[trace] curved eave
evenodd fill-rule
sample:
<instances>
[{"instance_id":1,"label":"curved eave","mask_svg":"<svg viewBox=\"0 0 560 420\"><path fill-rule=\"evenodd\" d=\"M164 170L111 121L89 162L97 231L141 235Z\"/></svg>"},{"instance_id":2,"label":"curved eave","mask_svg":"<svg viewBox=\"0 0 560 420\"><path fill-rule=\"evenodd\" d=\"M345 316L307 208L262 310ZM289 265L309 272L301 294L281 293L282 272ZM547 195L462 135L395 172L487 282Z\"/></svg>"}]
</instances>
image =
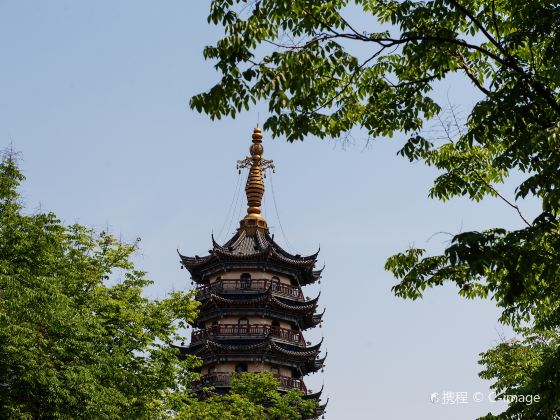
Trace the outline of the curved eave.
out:
<instances>
[{"instance_id":1,"label":"curved eave","mask_svg":"<svg viewBox=\"0 0 560 420\"><path fill-rule=\"evenodd\" d=\"M327 400L324 404L320 404L317 406L316 413L316 417L320 417L324 415L326 412L326 408L328 404L329 400L328 398ZM320 399L320 395L316 397L314 398L316 399L318 403Z\"/></svg>"},{"instance_id":2,"label":"curved eave","mask_svg":"<svg viewBox=\"0 0 560 420\"><path fill-rule=\"evenodd\" d=\"M252 295L252 299L236 299L226 298L217 294L213 293L208 294L208 296L201 301L205 302L202 304L207 304L207 302L211 302L215 304L222 304L234 306L243 306L254 305L266 302L270 300L270 296L266 292Z\"/></svg>"},{"instance_id":3,"label":"curved eave","mask_svg":"<svg viewBox=\"0 0 560 420\"><path fill-rule=\"evenodd\" d=\"M326 310L326 308L324 308L322 313L316 313L312 315L312 320L316 325L321 323L322 321L322 317L323 317Z\"/></svg>"},{"instance_id":4,"label":"curved eave","mask_svg":"<svg viewBox=\"0 0 560 420\"><path fill-rule=\"evenodd\" d=\"M303 304L297 304L300 302L284 301L279 299L274 296L270 296L270 302L273 303L277 307L291 311L307 313L314 312L317 306L317 302L315 300L306 302Z\"/></svg>"},{"instance_id":5,"label":"curved eave","mask_svg":"<svg viewBox=\"0 0 560 420\"><path fill-rule=\"evenodd\" d=\"M265 260L269 262L275 262L284 264L298 270L303 270L304 277L309 277L306 281L306 283L313 281L320 272L313 271L320 249L316 253L306 256L294 255L281 248L268 233L258 230L253 234L249 234L243 229L239 229L230 240L223 245L218 244L212 234L212 249L211 254L203 257L191 257L183 255L179 253L182 263L187 269L196 271L203 269L205 265L209 264L218 260L223 263L227 262L255 260Z\"/></svg>"},{"instance_id":6,"label":"curved eave","mask_svg":"<svg viewBox=\"0 0 560 420\"><path fill-rule=\"evenodd\" d=\"M177 346L183 354L200 355L211 353L212 354L225 352L238 353L243 353L254 352L258 350L265 350L273 354L277 354L297 360L304 360L308 363L312 363L313 367L318 366L316 363L322 359L317 359L320 344L309 348L293 346L289 349L276 343L272 338L268 337L260 340L252 344L223 344L210 339L206 339L187 347ZM320 366L312 370L317 370L322 367Z\"/></svg>"},{"instance_id":7,"label":"curved eave","mask_svg":"<svg viewBox=\"0 0 560 420\"><path fill-rule=\"evenodd\" d=\"M319 401L321 396L324 388L324 385L322 385L320 390L316 392L305 394L303 397L303 399L313 399L317 400L318 403ZM327 401L324 405L325 408L327 406L328 400Z\"/></svg>"},{"instance_id":8,"label":"curved eave","mask_svg":"<svg viewBox=\"0 0 560 420\"><path fill-rule=\"evenodd\" d=\"M300 257L291 255L286 253L286 252L275 247L272 247L272 256L281 262L285 262L291 265L294 265L302 267L312 268L315 266L318 254L318 252L314 254L308 256Z\"/></svg>"},{"instance_id":9,"label":"curved eave","mask_svg":"<svg viewBox=\"0 0 560 420\"><path fill-rule=\"evenodd\" d=\"M322 369L325 365L325 362L328 355L328 352L325 352L325 356L324 357L319 359L315 359L314 363L316 368L316 370Z\"/></svg>"},{"instance_id":10,"label":"curved eave","mask_svg":"<svg viewBox=\"0 0 560 420\"><path fill-rule=\"evenodd\" d=\"M179 349L181 354L197 355L202 353L202 352L205 348L204 342L200 342L200 345L194 345L182 346L172 345L172 347L177 348Z\"/></svg>"},{"instance_id":11,"label":"curved eave","mask_svg":"<svg viewBox=\"0 0 560 420\"><path fill-rule=\"evenodd\" d=\"M292 258L287 257L278 252L273 246L269 245L265 248L254 252L240 254L234 251L230 251L222 247L215 247L212 252L224 261L230 262L254 260L259 260L268 261L268 263L281 263L299 270L309 271L311 276L313 276L313 268L316 262L316 258L307 257L297 258L296 257Z\"/></svg>"},{"instance_id":12,"label":"curved eave","mask_svg":"<svg viewBox=\"0 0 560 420\"><path fill-rule=\"evenodd\" d=\"M315 280L319 280L320 279L325 268L325 266L324 264L322 268L318 270L314 270L312 271L312 275Z\"/></svg>"},{"instance_id":13,"label":"curved eave","mask_svg":"<svg viewBox=\"0 0 560 420\"><path fill-rule=\"evenodd\" d=\"M216 305L217 306L238 306L240 307L253 306L265 303L275 307L293 312L307 313L312 314L316 309L319 296L312 300L303 302L286 300L281 300L274 296L271 289L258 294L254 294L248 299L233 299L224 297L214 293L210 293L201 300L204 306Z\"/></svg>"},{"instance_id":14,"label":"curved eave","mask_svg":"<svg viewBox=\"0 0 560 420\"><path fill-rule=\"evenodd\" d=\"M311 352L317 355L324 340L324 338L322 338L318 343L312 346L305 347L303 348L296 346L284 344L282 344L276 345L285 349L287 346L292 347L298 347L298 348L303 350L306 352Z\"/></svg>"},{"instance_id":15,"label":"curved eave","mask_svg":"<svg viewBox=\"0 0 560 420\"><path fill-rule=\"evenodd\" d=\"M319 292L319 293L315 298L303 301L304 302L299 301L295 301L299 304L300 303L304 303L304 305L299 305L302 306L317 306L319 298L320 298L321 292ZM277 298L282 300L282 302L292 302L294 301L287 299L279 298Z\"/></svg>"},{"instance_id":16,"label":"curved eave","mask_svg":"<svg viewBox=\"0 0 560 420\"><path fill-rule=\"evenodd\" d=\"M250 315L262 316L260 317L270 316L272 310L274 310L274 316L281 319L298 324L301 329L304 330L315 327L321 323L320 314L318 319L317 314L296 312L292 313L267 306L266 305L248 307ZM226 316L239 316L241 307L231 307L214 305L214 307L210 306L204 309L205 314L199 314L198 318L193 322L188 324L194 327L204 329L205 322L217 317Z\"/></svg>"},{"instance_id":17,"label":"curved eave","mask_svg":"<svg viewBox=\"0 0 560 420\"><path fill-rule=\"evenodd\" d=\"M307 359L315 359L320 350L314 346L314 348L302 348L290 350L274 342L271 343L271 348L279 353L296 358Z\"/></svg>"},{"instance_id":18,"label":"curved eave","mask_svg":"<svg viewBox=\"0 0 560 420\"><path fill-rule=\"evenodd\" d=\"M323 369L325 365L324 362L326 358L326 355L325 357L321 359L317 358L319 356L317 356L313 359L307 359L302 367L302 372L305 374L317 372L322 369Z\"/></svg>"},{"instance_id":19,"label":"curved eave","mask_svg":"<svg viewBox=\"0 0 560 420\"><path fill-rule=\"evenodd\" d=\"M310 285L320 279L320 275L315 275L312 266L307 267L290 264L265 253L246 255L227 255L215 250L212 255L197 258L187 257L180 254L180 262L191 274L193 281L200 283L206 283L205 277L213 274L220 273L235 268L240 270L251 269L263 270L263 266L267 271L272 272L277 272L295 276L299 279L300 286Z\"/></svg>"},{"instance_id":20,"label":"curved eave","mask_svg":"<svg viewBox=\"0 0 560 420\"><path fill-rule=\"evenodd\" d=\"M183 255L178 251L177 251L180 257L181 261L181 262L189 271L198 267L204 266L205 265L209 262L210 262L213 256L214 255L209 255L202 257L190 257Z\"/></svg>"},{"instance_id":21,"label":"curved eave","mask_svg":"<svg viewBox=\"0 0 560 420\"><path fill-rule=\"evenodd\" d=\"M311 369L315 372L319 371L319 370L324 368L325 364L323 359L318 359L320 360L315 361L313 365L313 369Z\"/></svg>"}]
</instances>

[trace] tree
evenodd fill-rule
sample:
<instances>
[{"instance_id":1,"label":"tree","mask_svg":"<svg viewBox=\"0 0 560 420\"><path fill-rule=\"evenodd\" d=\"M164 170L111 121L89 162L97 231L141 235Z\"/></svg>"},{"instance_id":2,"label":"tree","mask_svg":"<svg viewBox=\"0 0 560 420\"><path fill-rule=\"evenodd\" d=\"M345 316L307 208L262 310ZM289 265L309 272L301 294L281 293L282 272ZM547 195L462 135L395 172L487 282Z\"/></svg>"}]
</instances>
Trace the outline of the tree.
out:
<instances>
[{"instance_id":1,"label":"tree","mask_svg":"<svg viewBox=\"0 0 560 420\"><path fill-rule=\"evenodd\" d=\"M96 233L80 225L64 226L53 213L24 214L17 189L23 178L13 153L8 152L0 164L0 412L2 418L60 418L64 419L93 418L156 418L167 417L190 401L190 384L196 364L194 359L179 360L176 350L169 345L179 338L178 329L195 315L196 305L189 294L174 292L165 299L156 302L141 295L145 287L152 282L130 260L138 245L122 243L106 232Z\"/></svg>"},{"instance_id":2,"label":"tree","mask_svg":"<svg viewBox=\"0 0 560 420\"><path fill-rule=\"evenodd\" d=\"M557 418L560 411L560 396L558 389L560 366L560 355L558 351L560 344L560 336L557 330L537 331L530 328L521 330L525 338L521 340L514 339L506 340L484 353L479 363L486 367L479 375L485 379L496 380L492 387L497 398L505 399L510 403L506 412L496 416L489 414L483 419L550 419Z\"/></svg>"},{"instance_id":3,"label":"tree","mask_svg":"<svg viewBox=\"0 0 560 420\"><path fill-rule=\"evenodd\" d=\"M285 136L288 141L302 140L307 134L322 138L346 136L356 126L372 137L401 134L407 137L399 154L413 161L420 161L441 171L430 190L430 196L444 201L461 195L477 202L489 195L499 197L519 215L520 228L511 231L500 227L456 234L440 255L427 255L424 249L412 248L389 258L386 266L400 281L392 289L398 297L420 299L426 289L449 282L457 285L460 296L490 298L502 309L501 322L517 327L527 321L538 331L555 330L560 324L560 238L558 214L560 207L560 105L558 101L560 86L560 8L558 2L533 0L435 0L413 1L378 0L284 1L212 0L208 22L224 27L224 37L204 50L204 57L214 61L221 78L215 86L191 99L191 107L214 118L232 116L258 102L267 102L270 115L263 126L275 136ZM444 107L433 99L432 92L441 80L458 73L478 91L481 99L472 107L462 131L442 142L425 136L422 130L426 122L437 117ZM532 221L522 214L515 200L533 197L542 202L542 213ZM501 195L497 189L512 172L525 175L513 199ZM372 27L360 28L346 17L350 11L368 14ZM560 392L560 381L553 379L554 386Z\"/></svg>"},{"instance_id":4,"label":"tree","mask_svg":"<svg viewBox=\"0 0 560 420\"><path fill-rule=\"evenodd\" d=\"M313 400L304 400L300 391L294 389L282 394L278 391L278 382L270 372L254 373L245 372L233 377L230 392L225 395L218 395L189 405L180 412L180 418L192 420L212 420L218 418L226 420L249 419L292 420L313 418L318 404Z\"/></svg>"},{"instance_id":5,"label":"tree","mask_svg":"<svg viewBox=\"0 0 560 420\"><path fill-rule=\"evenodd\" d=\"M202 419L229 418L297 419L312 417L317 402L303 399L301 393L295 390L280 395L277 380L270 374L246 374L233 378L231 394L200 401L196 399L199 359L193 357L181 358L172 343L183 339L179 331L195 318L198 304L190 293L172 292L164 299L155 301L142 296L145 287L151 283L133 264L132 258L138 244L120 242L107 232L97 233L78 224L65 227L53 213L24 214L18 191L19 184L24 178L19 169L13 152L6 152L0 163L0 413L2 418L60 418L64 419L117 418L149 419L168 418Z\"/></svg>"}]
</instances>

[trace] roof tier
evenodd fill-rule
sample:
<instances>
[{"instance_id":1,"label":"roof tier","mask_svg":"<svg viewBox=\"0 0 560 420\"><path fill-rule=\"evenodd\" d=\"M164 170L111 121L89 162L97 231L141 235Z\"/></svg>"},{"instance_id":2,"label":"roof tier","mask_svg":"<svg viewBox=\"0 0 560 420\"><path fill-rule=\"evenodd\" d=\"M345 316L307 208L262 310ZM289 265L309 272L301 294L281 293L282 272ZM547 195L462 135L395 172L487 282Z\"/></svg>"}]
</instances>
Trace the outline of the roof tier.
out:
<instances>
[{"instance_id":1,"label":"roof tier","mask_svg":"<svg viewBox=\"0 0 560 420\"><path fill-rule=\"evenodd\" d=\"M252 306L260 306L265 304L269 307L281 309L291 312L313 314L317 307L320 293L313 299L302 301L282 297L275 294L272 288L263 291L249 294L240 293L238 294L228 294L224 295L220 294L215 291L196 297L202 304L201 310L211 307L218 306L237 306L245 308Z\"/></svg>"},{"instance_id":2,"label":"roof tier","mask_svg":"<svg viewBox=\"0 0 560 420\"><path fill-rule=\"evenodd\" d=\"M205 364L229 361L247 360L251 359L289 366L297 369L304 375L317 371L323 368L326 357L319 358L320 348L322 341L313 346L307 347L296 346L277 342L269 337L264 339L247 341L248 340L233 340L219 341L208 339L194 343L189 346L184 346L178 347L183 355L195 355L203 359Z\"/></svg>"},{"instance_id":3,"label":"roof tier","mask_svg":"<svg viewBox=\"0 0 560 420\"><path fill-rule=\"evenodd\" d=\"M289 313L285 311L264 306L258 306L246 308L234 307L215 307L207 309L204 313L201 313L195 322L190 325L202 329L207 321L211 321L223 317L235 316L237 317L242 316L246 317L250 316L267 317L271 317L278 320L282 320L287 322L296 324L303 331L321 324L322 318L324 314L325 310L320 313L307 314L299 313Z\"/></svg>"},{"instance_id":4,"label":"roof tier","mask_svg":"<svg viewBox=\"0 0 560 420\"><path fill-rule=\"evenodd\" d=\"M309 256L294 255L286 251L279 246L270 235L267 229L252 229L245 227L241 227L232 238L223 245L219 245L212 236L212 248L206 256L201 257L197 256L191 257L180 254L181 264L191 272L192 280L203 285L209 282L209 276L233 270L254 269L283 274L296 278L301 285L313 283L320 278L322 270L314 270L319 251Z\"/></svg>"},{"instance_id":5,"label":"roof tier","mask_svg":"<svg viewBox=\"0 0 560 420\"><path fill-rule=\"evenodd\" d=\"M302 330L313 327L321 323L324 312L320 313L316 313L318 303L319 295L314 299L306 301L296 301L275 296L272 290L269 289L260 293L256 293L248 295L227 295L227 297L214 293L210 293L204 296L200 299L202 303L200 309L198 318L193 325L203 329L205 322L223 316L237 316L241 315L246 316L256 315L261 317L268 316L294 323Z\"/></svg>"}]
</instances>

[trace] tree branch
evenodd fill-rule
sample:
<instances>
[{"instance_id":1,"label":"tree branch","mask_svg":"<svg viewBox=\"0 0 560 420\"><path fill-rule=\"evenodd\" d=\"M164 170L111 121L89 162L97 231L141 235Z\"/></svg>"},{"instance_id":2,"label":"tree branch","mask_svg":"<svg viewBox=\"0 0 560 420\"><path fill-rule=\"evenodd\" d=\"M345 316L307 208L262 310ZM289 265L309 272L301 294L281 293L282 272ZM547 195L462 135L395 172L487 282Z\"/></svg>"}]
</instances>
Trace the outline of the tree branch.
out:
<instances>
[{"instance_id":1,"label":"tree branch","mask_svg":"<svg viewBox=\"0 0 560 420\"><path fill-rule=\"evenodd\" d=\"M517 64L517 59L513 56L497 41L491 35L477 18L467 9L456 0L448 0L454 5L474 23L491 43L508 59L499 61L518 73L530 83L535 89L549 104L560 115L560 106L555 99L553 95L530 73L525 71L522 67Z\"/></svg>"},{"instance_id":2,"label":"tree branch","mask_svg":"<svg viewBox=\"0 0 560 420\"><path fill-rule=\"evenodd\" d=\"M486 96L490 96L491 92L482 85L479 80L475 77L470 68L462 56L461 58L462 60L461 67L465 72L469 78L481 92L483 92Z\"/></svg>"}]
</instances>

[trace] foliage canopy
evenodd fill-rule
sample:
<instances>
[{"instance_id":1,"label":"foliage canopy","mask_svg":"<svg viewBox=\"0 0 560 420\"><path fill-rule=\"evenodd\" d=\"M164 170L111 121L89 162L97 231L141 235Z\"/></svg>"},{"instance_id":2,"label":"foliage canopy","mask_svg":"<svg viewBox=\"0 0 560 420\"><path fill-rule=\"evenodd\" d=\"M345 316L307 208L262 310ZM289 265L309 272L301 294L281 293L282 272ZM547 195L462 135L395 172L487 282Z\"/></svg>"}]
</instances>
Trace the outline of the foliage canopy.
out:
<instances>
[{"instance_id":1,"label":"foliage canopy","mask_svg":"<svg viewBox=\"0 0 560 420\"><path fill-rule=\"evenodd\" d=\"M65 226L53 213L24 214L17 188L23 177L12 152L8 152L0 162L0 417L10 419L37 418L86 419L98 418L153 419L173 418L198 419L289 419L310 418L315 413L316 401L305 400L299 391L294 390L281 395L278 391L279 382L270 374L248 374L232 379L232 393L200 401L196 398L199 360L193 357L181 358L171 343L184 339L179 332L195 317L198 304L189 293L172 292L164 299L155 301L142 296L144 288L152 282L134 266L132 258L138 243L129 244L118 241L107 232L97 233L80 225Z\"/></svg>"},{"instance_id":2,"label":"foliage canopy","mask_svg":"<svg viewBox=\"0 0 560 420\"><path fill-rule=\"evenodd\" d=\"M18 168L13 153L8 153L0 164L0 410L3 418L157 418L188 400L192 370L198 364L194 359L180 360L170 343L179 338L177 328L195 315L196 303L189 294L175 292L165 299L155 302L141 295L144 287L151 283L133 264L131 257L137 245L122 243L106 232L98 234L79 225L64 226L53 213L24 214L17 189L23 177Z\"/></svg>"},{"instance_id":3,"label":"foliage canopy","mask_svg":"<svg viewBox=\"0 0 560 420\"><path fill-rule=\"evenodd\" d=\"M278 391L278 382L270 372L254 373L245 372L233 377L231 383L231 389L228 394L215 396L188 406L180 413L180 418L192 420L211 420L219 418L226 420L246 419L289 420L308 419L314 417L317 404L315 400L303 399L300 391L294 389L282 394Z\"/></svg>"},{"instance_id":4,"label":"foliage canopy","mask_svg":"<svg viewBox=\"0 0 560 420\"><path fill-rule=\"evenodd\" d=\"M430 190L430 197L443 200L461 196L478 202L486 196L498 196L519 215L519 229L509 230L499 227L457 234L441 255L428 255L424 249L414 248L388 258L386 266L400 282L392 288L397 296L419 299L426 289L449 282L457 285L460 296L492 298L502 310L501 321L516 328L529 321L539 331L555 331L560 324L560 242L559 221L560 199L560 54L560 4L556 1L524 0L403 0L289 0L212 0L208 21L225 29L222 39L204 49L204 57L213 61L221 79L207 91L191 98L191 107L214 118L233 116L257 103L267 102L270 115L263 126L275 136L285 136L288 141L302 140L306 136L343 137L356 127L374 137L401 134L407 137L399 154L412 161L420 161L441 171ZM439 116L444 106L435 100L433 93L439 82L457 73L480 94L460 132L440 142L424 134L425 122ZM542 212L532 221L522 214L515 201L536 197L542 204ZM524 175L512 199L500 195L499 187L512 172ZM500 376L504 371L487 366L485 377ZM554 399L548 401L553 410L558 416L560 403ZM483 361L494 364L492 351L483 357ZM360 14L367 27L350 20ZM560 380L550 378L560 396ZM557 358L560 350L550 347Z\"/></svg>"}]
</instances>

